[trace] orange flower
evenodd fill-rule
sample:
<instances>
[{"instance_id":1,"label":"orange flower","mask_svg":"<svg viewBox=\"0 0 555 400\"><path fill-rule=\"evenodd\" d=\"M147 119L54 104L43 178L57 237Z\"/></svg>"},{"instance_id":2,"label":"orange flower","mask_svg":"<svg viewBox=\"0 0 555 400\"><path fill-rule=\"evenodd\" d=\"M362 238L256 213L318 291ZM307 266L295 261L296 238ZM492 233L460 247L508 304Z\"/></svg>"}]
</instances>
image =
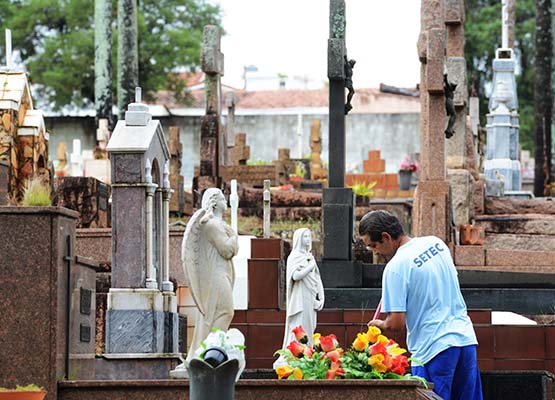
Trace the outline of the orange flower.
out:
<instances>
[{"instance_id":1,"label":"orange flower","mask_svg":"<svg viewBox=\"0 0 555 400\"><path fill-rule=\"evenodd\" d=\"M284 366L279 367L275 370L277 375L278 375L278 379L281 379L286 378L292 374L294 370L293 369L293 368L288 365L284 365Z\"/></svg>"},{"instance_id":2,"label":"orange flower","mask_svg":"<svg viewBox=\"0 0 555 400\"><path fill-rule=\"evenodd\" d=\"M386 353L387 355L387 350L386 346L383 343L377 342L375 344L369 347L369 351L370 355L382 354L385 358Z\"/></svg>"},{"instance_id":3,"label":"orange flower","mask_svg":"<svg viewBox=\"0 0 555 400\"><path fill-rule=\"evenodd\" d=\"M387 371L387 367L384 363L385 358L383 354L377 354L373 355L369 358L368 363L376 372L381 373L382 373Z\"/></svg>"}]
</instances>

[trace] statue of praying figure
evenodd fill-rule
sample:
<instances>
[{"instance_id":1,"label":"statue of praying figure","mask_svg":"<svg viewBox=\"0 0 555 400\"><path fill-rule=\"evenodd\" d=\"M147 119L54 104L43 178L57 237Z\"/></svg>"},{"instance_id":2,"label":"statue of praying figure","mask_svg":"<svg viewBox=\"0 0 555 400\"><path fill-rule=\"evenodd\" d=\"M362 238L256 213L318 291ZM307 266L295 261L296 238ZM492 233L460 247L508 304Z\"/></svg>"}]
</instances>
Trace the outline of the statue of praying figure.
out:
<instances>
[{"instance_id":1,"label":"statue of praying figure","mask_svg":"<svg viewBox=\"0 0 555 400\"><path fill-rule=\"evenodd\" d=\"M319 270L314 257L311 252L312 244L312 235L310 229L302 228L295 231L293 237L293 248L287 260L286 273L286 318L284 338L282 348L286 349L289 343L295 339L292 330L298 326L302 326L308 337L308 344L312 346L312 336L317 326L317 311L323 310L324 302L324 290ZM274 363L274 368L281 366L286 362L281 355Z\"/></svg>"},{"instance_id":2,"label":"statue of praying figure","mask_svg":"<svg viewBox=\"0 0 555 400\"><path fill-rule=\"evenodd\" d=\"M445 131L445 137L448 139L452 137L454 133L454 126L456 119L456 113L454 105L454 93L457 85L448 81L448 75L444 73L444 83L445 103L445 107L448 118L449 116L447 127Z\"/></svg>"},{"instance_id":3,"label":"statue of praying figure","mask_svg":"<svg viewBox=\"0 0 555 400\"><path fill-rule=\"evenodd\" d=\"M187 225L182 244L182 265L189 284L189 288L198 310L192 342L187 355L186 364L192 359L195 352L214 327L227 331L234 314L233 297L234 273L232 258L238 253L238 238L236 233L223 219L223 214L227 208L227 202L221 190L216 188L209 188L203 193L201 208L194 213Z\"/></svg>"},{"instance_id":4,"label":"statue of praying figure","mask_svg":"<svg viewBox=\"0 0 555 400\"><path fill-rule=\"evenodd\" d=\"M353 85L352 78L353 72L353 68L356 62L354 59L348 59L346 55L344 57L345 86L348 90L347 101L345 105L345 115L347 115L349 111L353 108L351 104L352 97L354 96L355 92Z\"/></svg>"}]
</instances>

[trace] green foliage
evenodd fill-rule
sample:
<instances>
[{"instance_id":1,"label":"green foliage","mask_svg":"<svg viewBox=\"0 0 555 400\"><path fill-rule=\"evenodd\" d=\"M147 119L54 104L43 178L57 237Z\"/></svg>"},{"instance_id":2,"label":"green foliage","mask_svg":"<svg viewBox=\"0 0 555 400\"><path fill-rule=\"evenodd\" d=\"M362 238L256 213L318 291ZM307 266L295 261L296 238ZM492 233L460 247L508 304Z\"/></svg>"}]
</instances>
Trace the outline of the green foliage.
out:
<instances>
[{"instance_id":1,"label":"green foliage","mask_svg":"<svg viewBox=\"0 0 555 400\"><path fill-rule=\"evenodd\" d=\"M94 103L94 0L0 0L0 22L3 27L12 29L14 50L19 50L24 64L28 68L32 81L41 88L41 99L51 105L54 110L67 105L82 106ZM213 5L206 0L139 0L138 5L139 78L145 99L151 99L154 92L161 89L171 89L179 100L185 98L184 83L178 80L172 72L179 70L195 70L199 65L203 26L209 24L221 26L221 12L218 5ZM112 35L113 73L114 88L116 84L117 58L117 32L116 1L112 1L114 30Z\"/></svg>"},{"instance_id":2,"label":"green foliage","mask_svg":"<svg viewBox=\"0 0 555 400\"><path fill-rule=\"evenodd\" d=\"M28 182L24 191L24 195L22 201L22 206L52 206L51 192L50 187L44 183L44 180L40 178L33 178Z\"/></svg>"},{"instance_id":3,"label":"green foliage","mask_svg":"<svg viewBox=\"0 0 555 400\"><path fill-rule=\"evenodd\" d=\"M490 93L486 93L486 89L491 83L493 75L492 65L496 49L501 46L501 2L497 0L465 0L466 19L465 28L465 56L467 64L469 87L475 89L481 101L480 105L482 124L485 125L485 115L488 109L488 101ZM515 45L514 49L518 64L517 87L519 105L520 125L520 141L524 149L533 150L534 144L534 101L533 92L534 88L535 14L535 5L534 0L520 0L515 2L516 21L515 26Z\"/></svg>"},{"instance_id":4,"label":"green foliage","mask_svg":"<svg viewBox=\"0 0 555 400\"><path fill-rule=\"evenodd\" d=\"M306 380L325 379L327 371L330 369L331 361L326 357L322 357L322 353L316 352L310 358L304 356L297 358L288 350L278 350L275 354L283 355L287 361L288 364L293 368L299 368L303 373L303 379ZM287 379L291 380L295 379L292 373Z\"/></svg>"},{"instance_id":5,"label":"green foliage","mask_svg":"<svg viewBox=\"0 0 555 400\"><path fill-rule=\"evenodd\" d=\"M16 385L15 391L28 391L26 392L33 391L42 391L45 389L43 388L33 384L31 384L24 386ZM13 389L9 389L2 387L0 387L0 392L15 390Z\"/></svg>"},{"instance_id":6,"label":"green foliage","mask_svg":"<svg viewBox=\"0 0 555 400\"><path fill-rule=\"evenodd\" d=\"M356 195L362 197L366 197L370 198L374 196L374 192L372 191L373 187L377 184L377 181L367 183L363 182L355 182L351 187L351 188Z\"/></svg>"}]
</instances>

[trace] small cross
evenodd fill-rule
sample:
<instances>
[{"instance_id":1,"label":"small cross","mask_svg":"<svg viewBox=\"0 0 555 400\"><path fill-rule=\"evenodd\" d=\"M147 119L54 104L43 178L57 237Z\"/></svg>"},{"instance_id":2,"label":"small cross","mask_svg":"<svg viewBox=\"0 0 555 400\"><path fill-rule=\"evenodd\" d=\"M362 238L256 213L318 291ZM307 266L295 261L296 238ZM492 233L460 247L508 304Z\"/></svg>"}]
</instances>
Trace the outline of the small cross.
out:
<instances>
[{"instance_id":1,"label":"small cross","mask_svg":"<svg viewBox=\"0 0 555 400\"><path fill-rule=\"evenodd\" d=\"M142 97L142 91L141 87L136 87L135 92L135 103L141 103Z\"/></svg>"}]
</instances>

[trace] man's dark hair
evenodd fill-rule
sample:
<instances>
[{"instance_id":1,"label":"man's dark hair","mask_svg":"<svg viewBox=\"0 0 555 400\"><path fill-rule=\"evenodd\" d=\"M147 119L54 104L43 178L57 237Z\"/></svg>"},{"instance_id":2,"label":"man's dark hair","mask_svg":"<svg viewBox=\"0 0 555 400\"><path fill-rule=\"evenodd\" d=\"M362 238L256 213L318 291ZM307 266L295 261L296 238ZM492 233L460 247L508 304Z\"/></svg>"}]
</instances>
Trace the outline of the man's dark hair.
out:
<instances>
[{"instance_id":1,"label":"man's dark hair","mask_svg":"<svg viewBox=\"0 0 555 400\"><path fill-rule=\"evenodd\" d=\"M361 220L359 226L359 232L360 236L368 235L368 236L372 242L382 242L382 233L386 232L390 235L392 239L397 239L404 234L403 228L397 217L386 211L380 210L372 211L366 214Z\"/></svg>"}]
</instances>

